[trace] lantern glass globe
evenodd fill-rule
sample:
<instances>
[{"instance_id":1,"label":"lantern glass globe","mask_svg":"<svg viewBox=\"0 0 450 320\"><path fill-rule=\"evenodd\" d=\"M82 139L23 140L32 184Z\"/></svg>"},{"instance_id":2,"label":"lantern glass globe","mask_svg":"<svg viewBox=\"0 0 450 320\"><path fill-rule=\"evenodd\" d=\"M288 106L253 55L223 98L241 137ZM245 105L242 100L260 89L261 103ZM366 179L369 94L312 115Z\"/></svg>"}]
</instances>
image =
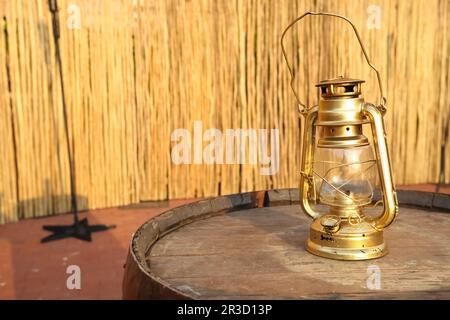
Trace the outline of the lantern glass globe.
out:
<instances>
[{"instance_id":1,"label":"lantern glass globe","mask_svg":"<svg viewBox=\"0 0 450 320\"><path fill-rule=\"evenodd\" d=\"M348 206L363 206L371 203L376 182L377 170L376 162L370 145L348 148L316 148L315 153L315 160L313 168L315 185L319 202L331 206L343 207Z\"/></svg>"}]
</instances>

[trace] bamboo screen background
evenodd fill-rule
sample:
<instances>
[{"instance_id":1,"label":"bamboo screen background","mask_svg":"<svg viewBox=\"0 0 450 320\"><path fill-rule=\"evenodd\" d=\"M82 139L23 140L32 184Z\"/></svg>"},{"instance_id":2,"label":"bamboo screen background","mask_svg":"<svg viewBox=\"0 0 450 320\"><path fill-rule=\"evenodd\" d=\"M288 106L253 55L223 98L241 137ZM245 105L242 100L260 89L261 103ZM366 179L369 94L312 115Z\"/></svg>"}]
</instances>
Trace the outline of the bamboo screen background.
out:
<instances>
[{"instance_id":1,"label":"bamboo screen background","mask_svg":"<svg viewBox=\"0 0 450 320\"><path fill-rule=\"evenodd\" d=\"M308 10L335 12L349 17L358 28L372 61L380 70L388 101L387 130L396 183L450 182L450 148L448 132L450 107L449 82L449 36L450 4L447 0L345 1L205 1L59 0L62 61L70 130L70 139L75 161L78 203L82 209L122 205L141 201L174 198L204 197L250 190L297 186L299 165L299 121L286 67L282 58L279 40L284 27L297 16ZM0 48L0 224L24 218L70 211L69 167L63 123L61 91L52 33L51 14L46 0L0 1L1 25ZM376 76L365 63L357 42L349 26L335 18L307 17L287 39L287 49L297 71L296 87L309 106L316 101L315 83L322 79L339 75L365 79L363 90L366 101L379 102ZM260 165L176 165L171 162L171 132L178 127L192 131L195 120L202 121L203 129L276 128L280 129L280 170L275 176L259 175ZM381 29L367 28L370 4L381 7ZM73 13L73 3L80 9L81 30L65 27Z\"/></svg>"}]
</instances>

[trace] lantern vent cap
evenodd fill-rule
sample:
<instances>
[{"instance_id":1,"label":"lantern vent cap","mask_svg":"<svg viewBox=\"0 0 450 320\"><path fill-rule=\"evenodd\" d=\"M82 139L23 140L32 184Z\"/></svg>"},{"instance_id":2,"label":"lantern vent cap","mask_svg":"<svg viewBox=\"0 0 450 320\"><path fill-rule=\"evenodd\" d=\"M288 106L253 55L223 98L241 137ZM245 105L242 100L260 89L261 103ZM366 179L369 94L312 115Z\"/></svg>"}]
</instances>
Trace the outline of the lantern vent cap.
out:
<instances>
[{"instance_id":1,"label":"lantern vent cap","mask_svg":"<svg viewBox=\"0 0 450 320\"><path fill-rule=\"evenodd\" d=\"M344 97L358 97L361 93L361 83L365 82L364 80L358 79L347 78L342 76L338 76L340 77L323 80L317 83L315 87L319 87L320 94L323 98Z\"/></svg>"}]
</instances>

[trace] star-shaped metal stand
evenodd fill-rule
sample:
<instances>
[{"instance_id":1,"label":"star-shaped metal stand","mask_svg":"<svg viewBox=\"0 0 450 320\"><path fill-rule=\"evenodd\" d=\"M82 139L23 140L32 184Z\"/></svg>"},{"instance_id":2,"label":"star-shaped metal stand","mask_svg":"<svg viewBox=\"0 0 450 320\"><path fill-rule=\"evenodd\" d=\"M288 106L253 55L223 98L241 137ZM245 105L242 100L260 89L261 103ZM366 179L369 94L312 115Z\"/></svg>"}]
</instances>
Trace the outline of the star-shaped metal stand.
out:
<instances>
[{"instance_id":1,"label":"star-shaped metal stand","mask_svg":"<svg viewBox=\"0 0 450 320\"><path fill-rule=\"evenodd\" d=\"M43 229L53 233L41 239L41 243L44 243L56 240L73 237L88 242L92 241L91 234L97 232L108 230L117 227L114 225L109 226L105 225L89 225L87 218L81 219L83 220L78 220L78 217L75 215L74 223L70 225L58 225L52 226L48 225L44 225Z\"/></svg>"}]
</instances>

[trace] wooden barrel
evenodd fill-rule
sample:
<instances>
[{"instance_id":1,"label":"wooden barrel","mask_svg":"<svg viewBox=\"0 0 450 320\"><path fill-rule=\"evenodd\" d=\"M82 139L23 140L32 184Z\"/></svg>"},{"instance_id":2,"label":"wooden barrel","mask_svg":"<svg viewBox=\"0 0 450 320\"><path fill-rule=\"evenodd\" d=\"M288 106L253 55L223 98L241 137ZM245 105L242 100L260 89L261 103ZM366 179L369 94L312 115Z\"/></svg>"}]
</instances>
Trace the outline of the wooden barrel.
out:
<instances>
[{"instance_id":1,"label":"wooden barrel","mask_svg":"<svg viewBox=\"0 0 450 320\"><path fill-rule=\"evenodd\" d=\"M397 219L385 232L385 238L391 252L381 259L361 261L339 261L318 257L306 252L305 245L311 220L302 213L298 203L298 189L283 189L224 196L201 201L173 209L148 221L137 230L132 239L126 264L123 285L123 298L128 299L255 299L263 298L284 299L319 298L331 299L352 298L360 299L375 298L390 298L450 299L450 195L399 190L400 213Z\"/></svg>"}]
</instances>

